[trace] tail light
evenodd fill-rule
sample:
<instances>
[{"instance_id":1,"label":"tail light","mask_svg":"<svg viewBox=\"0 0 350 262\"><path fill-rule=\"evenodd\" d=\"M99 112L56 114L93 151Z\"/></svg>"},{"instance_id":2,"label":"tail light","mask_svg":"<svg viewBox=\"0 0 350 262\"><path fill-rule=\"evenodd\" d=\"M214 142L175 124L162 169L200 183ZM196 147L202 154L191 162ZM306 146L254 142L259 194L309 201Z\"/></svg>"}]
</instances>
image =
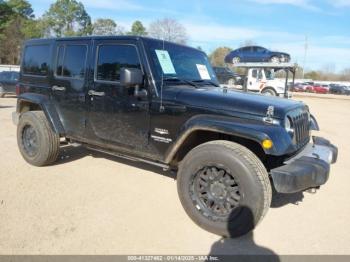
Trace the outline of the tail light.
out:
<instances>
[{"instance_id":1,"label":"tail light","mask_svg":"<svg viewBox=\"0 0 350 262\"><path fill-rule=\"evenodd\" d=\"M16 94L18 97L21 93L21 89L19 84L17 84L16 87Z\"/></svg>"}]
</instances>

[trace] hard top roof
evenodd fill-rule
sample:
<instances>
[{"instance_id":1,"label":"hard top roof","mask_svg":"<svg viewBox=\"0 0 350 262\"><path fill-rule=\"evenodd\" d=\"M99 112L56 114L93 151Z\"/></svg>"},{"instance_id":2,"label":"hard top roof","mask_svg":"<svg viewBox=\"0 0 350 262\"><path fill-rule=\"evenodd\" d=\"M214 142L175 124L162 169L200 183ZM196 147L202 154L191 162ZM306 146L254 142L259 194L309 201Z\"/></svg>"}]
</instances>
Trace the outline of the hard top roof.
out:
<instances>
[{"instance_id":1,"label":"hard top roof","mask_svg":"<svg viewBox=\"0 0 350 262\"><path fill-rule=\"evenodd\" d=\"M141 39L147 41L158 41L160 42L164 40L147 37L140 36L126 35L119 36L115 35L117 36L93 36L73 37L52 38L50 38L32 39L25 42L26 46L28 44L33 44L48 43L58 41L72 41L101 40L132 40L136 41ZM181 44L179 44L167 41L163 41L166 43L182 46L199 51L204 53L204 52L196 48Z\"/></svg>"}]
</instances>

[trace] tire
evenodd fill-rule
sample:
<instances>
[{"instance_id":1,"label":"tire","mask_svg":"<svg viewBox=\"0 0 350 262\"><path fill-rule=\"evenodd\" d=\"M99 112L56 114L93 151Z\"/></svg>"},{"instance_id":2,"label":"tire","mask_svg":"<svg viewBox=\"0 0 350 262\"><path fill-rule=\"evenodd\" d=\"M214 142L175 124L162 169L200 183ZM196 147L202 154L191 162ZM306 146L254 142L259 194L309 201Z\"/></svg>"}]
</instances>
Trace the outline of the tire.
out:
<instances>
[{"instance_id":1,"label":"tire","mask_svg":"<svg viewBox=\"0 0 350 262\"><path fill-rule=\"evenodd\" d=\"M37 167L46 166L51 164L55 162L57 158L59 153L59 149L60 141L59 135L53 132L46 118L45 114L41 111L32 111L22 114L20 118L17 129L17 141L19 149L24 159L30 164Z\"/></svg>"},{"instance_id":2,"label":"tire","mask_svg":"<svg viewBox=\"0 0 350 262\"><path fill-rule=\"evenodd\" d=\"M177 180L177 187L180 200L186 212L195 223L202 228L212 233L226 237L238 237L244 235L254 229L266 214L270 206L272 194L271 187L267 171L256 155L246 148L238 144L227 141L214 141L200 145L189 152L180 165ZM223 209L216 204L224 201L225 208ZM202 192L207 190L206 194Z\"/></svg>"},{"instance_id":3,"label":"tire","mask_svg":"<svg viewBox=\"0 0 350 262\"><path fill-rule=\"evenodd\" d=\"M240 59L241 61L240 57L233 57L232 59L232 63L235 64L240 63Z\"/></svg>"},{"instance_id":4,"label":"tire","mask_svg":"<svg viewBox=\"0 0 350 262\"><path fill-rule=\"evenodd\" d=\"M280 58L276 56L274 56L270 58L270 62L273 63L280 63Z\"/></svg>"},{"instance_id":5,"label":"tire","mask_svg":"<svg viewBox=\"0 0 350 262\"><path fill-rule=\"evenodd\" d=\"M277 92L272 88L266 88L260 93L266 96L273 96L277 97Z\"/></svg>"}]
</instances>

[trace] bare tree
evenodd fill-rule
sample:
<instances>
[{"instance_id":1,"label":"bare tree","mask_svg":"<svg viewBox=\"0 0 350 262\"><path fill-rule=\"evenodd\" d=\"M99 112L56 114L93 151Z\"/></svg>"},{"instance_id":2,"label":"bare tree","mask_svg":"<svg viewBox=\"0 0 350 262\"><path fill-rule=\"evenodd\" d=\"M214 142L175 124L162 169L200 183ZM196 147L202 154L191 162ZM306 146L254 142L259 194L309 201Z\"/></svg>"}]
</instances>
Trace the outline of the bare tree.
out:
<instances>
[{"instance_id":1,"label":"bare tree","mask_svg":"<svg viewBox=\"0 0 350 262\"><path fill-rule=\"evenodd\" d=\"M161 20L157 20L151 23L149 27L149 34L150 36L155 38L173 42L184 44L187 42L188 38L187 31L186 33L186 28L176 20L174 19L169 18L165 18Z\"/></svg>"}]
</instances>

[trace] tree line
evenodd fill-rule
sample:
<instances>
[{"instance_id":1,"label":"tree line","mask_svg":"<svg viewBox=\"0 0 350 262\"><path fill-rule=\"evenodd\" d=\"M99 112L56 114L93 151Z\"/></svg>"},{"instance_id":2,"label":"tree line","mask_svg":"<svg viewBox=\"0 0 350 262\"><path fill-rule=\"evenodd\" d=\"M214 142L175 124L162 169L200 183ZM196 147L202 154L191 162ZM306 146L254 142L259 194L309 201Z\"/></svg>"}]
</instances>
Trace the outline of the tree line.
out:
<instances>
[{"instance_id":1,"label":"tree line","mask_svg":"<svg viewBox=\"0 0 350 262\"><path fill-rule=\"evenodd\" d=\"M141 21L136 20L128 31L113 20L108 18L98 18L93 22L90 16L82 3L76 0L56 0L44 14L38 18L35 17L33 8L28 0L0 0L0 64L19 64L22 45L25 40L35 38L65 37L76 36L103 35L126 35L147 36L177 43L186 44L188 40L188 35L184 26L176 20L171 18L167 18L155 20L146 28ZM326 70L312 71L304 73L302 67L297 72L297 77L303 77L317 80L336 81L334 80L350 81L350 69L345 69L340 73L330 72ZM213 66L226 66L224 62L224 57L233 49L229 47L219 47L209 54L209 57ZM250 40L241 43L241 47L256 44ZM196 48L202 50L200 46Z\"/></svg>"},{"instance_id":2,"label":"tree line","mask_svg":"<svg viewBox=\"0 0 350 262\"><path fill-rule=\"evenodd\" d=\"M167 18L156 20L149 25L148 29L138 20L133 23L129 31L125 30L122 26L118 25L114 20L107 18L98 18L93 23L90 16L82 3L75 0L58 0L52 4L48 10L40 18L36 18L31 4L26 0L0 0L0 64L19 64L21 49L24 41L33 38L67 37L74 36L109 35L125 35L148 36L169 41L185 44L188 39L186 28L175 19Z\"/></svg>"}]
</instances>

